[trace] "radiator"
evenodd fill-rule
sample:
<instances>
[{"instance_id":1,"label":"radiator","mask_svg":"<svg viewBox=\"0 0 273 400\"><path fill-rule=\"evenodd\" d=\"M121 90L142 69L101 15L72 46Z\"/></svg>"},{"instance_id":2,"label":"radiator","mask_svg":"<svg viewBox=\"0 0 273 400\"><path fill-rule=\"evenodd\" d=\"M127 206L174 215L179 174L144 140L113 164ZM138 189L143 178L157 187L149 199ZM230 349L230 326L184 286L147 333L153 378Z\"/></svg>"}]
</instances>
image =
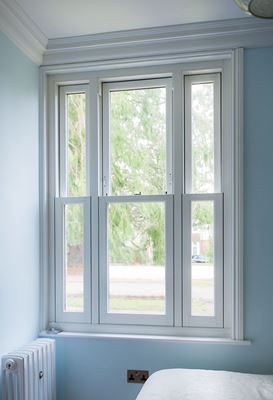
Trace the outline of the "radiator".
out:
<instances>
[{"instance_id":1,"label":"radiator","mask_svg":"<svg viewBox=\"0 0 273 400\"><path fill-rule=\"evenodd\" d=\"M2 400L56 400L55 362L55 341L52 339L38 339L19 349L15 352L10 353L2 357Z\"/></svg>"}]
</instances>

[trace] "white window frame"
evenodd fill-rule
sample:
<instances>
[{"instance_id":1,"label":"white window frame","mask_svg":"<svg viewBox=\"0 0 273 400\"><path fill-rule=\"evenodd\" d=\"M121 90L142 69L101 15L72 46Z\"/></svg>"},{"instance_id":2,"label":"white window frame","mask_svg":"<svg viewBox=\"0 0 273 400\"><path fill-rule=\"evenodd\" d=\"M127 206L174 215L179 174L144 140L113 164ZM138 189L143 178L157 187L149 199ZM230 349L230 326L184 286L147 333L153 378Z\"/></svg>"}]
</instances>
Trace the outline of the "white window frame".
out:
<instances>
[{"instance_id":1,"label":"white window frame","mask_svg":"<svg viewBox=\"0 0 273 400\"><path fill-rule=\"evenodd\" d=\"M222 158L221 139L221 102L221 72L216 73L184 75L185 89L185 193L183 196L183 234L184 238L183 259L183 320L184 326L198 327L202 326L223 328L224 301L223 294L223 272L224 268L223 261L224 256L223 251L223 208L224 194L221 192L222 188L222 172L227 164ZM207 316L192 316L191 311L192 295L191 297L192 281L192 275L191 246L192 236L191 205L193 201L212 201L214 205L214 308L215 314L213 317ZM214 191L211 193L194 193L192 189L192 85L197 84L205 84L213 82L214 88L213 92L214 110L213 132L214 136Z\"/></svg>"},{"instance_id":2,"label":"white window frame","mask_svg":"<svg viewBox=\"0 0 273 400\"><path fill-rule=\"evenodd\" d=\"M172 204L173 200L173 195L151 195L137 196L104 196L100 198L100 206L99 210L100 220L100 294L100 323L119 324L150 325L171 326L173 319L173 253L172 249L173 243L173 208ZM115 203L140 203L144 202L159 202L165 204L165 314L160 315L154 314L112 313L107 311L108 307L108 275L107 222L107 205Z\"/></svg>"},{"instance_id":3,"label":"white window frame","mask_svg":"<svg viewBox=\"0 0 273 400\"><path fill-rule=\"evenodd\" d=\"M184 222L183 227L184 240L183 263L184 267L183 284L184 301L183 299L184 318L183 320L184 326L193 327L223 327L223 222L223 194L185 194L183 197L183 218ZM191 315L192 299L191 293L192 285L192 248L191 244L192 240L191 222L191 204L195 201L201 202L204 201L209 201L213 202L214 208L214 292L214 304L215 316L195 316Z\"/></svg>"},{"instance_id":4,"label":"white window frame","mask_svg":"<svg viewBox=\"0 0 273 400\"><path fill-rule=\"evenodd\" d=\"M99 208L100 246L100 323L119 324L152 325L171 326L173 322L173 261L172 257L173 229L173 217L172 196L166 194L172 192L172 83L171 78L155 78L103 83L102 88L103 134L102 132L103 164L103 186L102 190L103 196L99 199L100 204ZM111 203L125 203L128 202L163 202L165 205L165 258L166 263L165 268L165 289L166 313L162 315L131 314L111 313L107 311L108 289L107 291L108 281L107 232L107 206ZM110 97L112 92L116 91L160 88L162 87L166 88L166 169L165 174L166 184L165 191L156 195L144 195L140 193L131 193L131 195L111 195L111 168L110 161L111 143L110 120Z\"/></svg>"},{"instance_id":5,"label":"white window frame","mask_svg":"<svg viewBox=\"0 0 273 400\"><path fill-rule=\"evenodd\" d=\"M91 321L90 281L90 271L91 273L90 262L90 212L91 206L89 197L71 197L67 198L55 198L55 225L56 247L56 265L59 265L56 269L56 286L59 290L56 290L56 317L59 322L67 322L72 321L80 323L90 323ZM65 253L65 235L64 231L65 225L65 206L70 204L83 205L83 219L84 227L83 231L84 233L83 238L84 242L83 263L83 301L84 307L82 312L74 312L64 311L65 277L65 262L66 258Z\"/></svg>"},{"instance_id":6,"label":"white window frame","mask_svg":"<svg viewBox=\"0 0 273 400\"><path fill-rule=\"evenodd\" d=\"M166 88L166 193L173 193L172 184L172 177L173 173L172 168L172 85L171 78L156 78L154 79L143 79L119 82L107 82L103 84L103 103L102 107L103 111L103 182L103 195L111 195L110 180L111 171L110 170L110 148L111 144L110 135L110 105L109 103L110 93L114 91L130 90L159 88L164 87Z\"/></svg>"},{"instance_id":7,"label":"white window frame","mask_svg":"<svg viewBox=\"0 0 273 400\"><path fill-rule=\"evenodd\" d=\"M108 66L106 70L91 65L86 66L59 67L54 69L46 67L41 73L42 96L41 101L41 155L41 175L42 179L41 192L41 211L42 275L41 328L56 327L67 331L96 333L164 335L170 337L192 337L227 338L237 340L243 340L243 292L242 219L243 201L242 182L243 160L242 114L243 108L243 49L237 49L223 52L202 54L197 57L190 55L179 58L168 65L168 57L161 61L159 65L150 60L142 64L133 59L129 69L125 62L119 70ZM230 158L223 172L222 190L229 193L223 204L224 210L224 228L225 244L230 250L229 254L225 251L224 263L230 267L224 269L225 290L224 295L224 311L223 328L182 327L183 315L181 308L182 300L182 256L181 241L184 233L178 223L174 223L174 235L176 239L174 246L174 318L172 327L99 324L99 305L98 218L98 196L102 194L101 189L103 182L101 171L101 145L99 139L101 132L100 112L101 100L101 82L108 82L139 79L150 79L166 77L172 77L173 106L175 116L173 120L174 143L173 164L176 172L173 177L174 200L173 205L177 220L182 219L182 195L184 191L184 167L181 163L181 155L184 151L183 131L182 112L184 105L184 75L206 74L221 71L224 93L222 107L225 112L222 117L223 145L223 159ZM61 85L88 84L91 89L89 94L90 106L90 116L93 120L95 128L90 129L91 155L89 162L94 167L90 176L90 193L92 197L91 223L92 247L91 255L92 263L92 323L66 322L59 321L56 314L55 273L55 265L54 198L59 196L58 190L58 153L59 145L55 135L58 128L58 92Z\"/></svg>"},{"instance_id":8,"label":"white window frame","mask_svg":"<svg viewBox=\"0 0 273 400\"><path fill-rule=\"evenodd\" d=\"M191 90L192 84L197 84L214 83L214 193L221 192L221 152L222 154L221 147L221 74L220 72L216 74L215 73L187 75L185 77L185 193L193 193L192 190L192 136L191 103Z\"/></svg>"},{"instance_id":9,"label":"white window frame","mask_svg":"<svg viewBox=\"0 0 273 400\"><path fill-rule=\"evenodd\" d=\"M89 85L85 83L81 84L68 84L58 86L58 103L59 113L58 117L59 135L59 141L57 161L59 164L59 179L56 175L56 195L54 207L55 211L54 215L55 233L55 264L59 266L56 270L56 285L59 289L57 290L55 295L56 319L61 322L65 322L74 321L78 323L91 323L91 276L90 249L91 227L90 223L91 211L91 197L87 197L90 191L89 166L89 158L90 138L88 134L89 130L89 100L90 94L89 89ZM84 224L84 240L83 271L84 275L83 296L84 308L83 312L73 312L65 311L63 306L66 280L65 273L65 257L64 212L65 206L70 204L78 204L83 206ZM86 186L84 195L80 197L75 196L69 197L67 192L68 138L67 101L67 95L85 93L86 113L85 123L86 129Z\"/></svg>"},{"instance_id":10,"label":"white window frame","mask_svg":"<svg viewBox=\"0 0 273 400\"><path fill-rule=\"evenodd\" d=\"M86 97L86 160L86 164L88 167L89 159L90 139L88 134L89 130L89 88L89 84L72 85L60 86L59 91L59 114L60 136L60 149L63 149L65 151L60 151L60 192L60 196L65 197L67 196L67 166L68 162L67 157L67 144L68 140L67 133L67 95L84 93ZM90 191L90 184L89 169L87 166L86 173L86 191L85 195L88 195Z\"/></svg>"}]
</instances>

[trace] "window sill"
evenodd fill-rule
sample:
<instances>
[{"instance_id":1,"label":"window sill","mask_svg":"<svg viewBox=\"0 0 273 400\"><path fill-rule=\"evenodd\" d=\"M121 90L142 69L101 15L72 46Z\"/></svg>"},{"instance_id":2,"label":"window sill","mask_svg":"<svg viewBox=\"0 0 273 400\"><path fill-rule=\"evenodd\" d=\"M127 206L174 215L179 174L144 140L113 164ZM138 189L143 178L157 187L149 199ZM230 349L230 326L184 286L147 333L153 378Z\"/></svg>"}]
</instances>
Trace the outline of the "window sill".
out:
<instances>
[{"instance_id":1,"label":"window sill","mask_svg":"<svg viewBox=\"0 0 273 400\"><path fill-rule=\"evenodd\" d=\"M163 336L153 335L124 334L94 333L84 333L70 332L50 333L47 331L43 331L38 335L41 337L62 338L97 339L125 340L152 341L166 342L187 343L215 344L236 345L251 345L251 340L236 340L225 338L215 338L187 337L169 336L161 335Z\"/></svg>"}]
</instances>

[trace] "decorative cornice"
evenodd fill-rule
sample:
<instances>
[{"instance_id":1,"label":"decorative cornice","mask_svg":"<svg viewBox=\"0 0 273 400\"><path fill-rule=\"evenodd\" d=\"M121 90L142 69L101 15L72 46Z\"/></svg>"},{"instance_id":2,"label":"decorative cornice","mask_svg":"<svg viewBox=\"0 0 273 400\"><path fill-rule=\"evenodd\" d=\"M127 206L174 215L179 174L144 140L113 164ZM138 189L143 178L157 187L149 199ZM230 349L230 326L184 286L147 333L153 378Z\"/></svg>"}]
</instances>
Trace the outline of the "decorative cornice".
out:
<instances>
[{"instance_id":1,"label":"decorative cornice","mask_svg":"<svg viewBox=\"0 0 273 400\"><path fill-rule=\"evenodd\" d=\"M243 47L247 48L252 47L260 47L273 46L273 25L271 21L266 21L250 18L190 24L132 30L108 33L56 39L50 39L44 55L44 60L43 65L52 65L85 62L94 62L143 57L152 57L196 52L222 50Z\"/></svg>"},{"instance_id":2,"label":"decorative cornice","mask_svg":"<svg viewBox=\"0 0 273 400\"><path fill-rule=\"evenodd\" d=\"M46 37L37 26L14 0L0 0L0 30L19 48L35 63L39 65L42 63L44 53L46 49L48 41Z\"/></svg>"},{"instance_id":3,"label":"decorative cornice","mask_svg":"<svg viewBox=\"0 0 273 400\"><path fill-rule=\"evenodd\" d=\"M273 26L272 21L259 20L251 17L247 18L230 20L198 23L132 30L89 35L54 39L48 39L15 0L0 0L0 29L27 55L37 64L47 66L65 65L81 63L110 64L117 61L126 63L126 60L141 59L174 58L179 58L183 55L206 52L214 52L241 47L247 48L273 46Z\"/></svg>"}]
</instances>

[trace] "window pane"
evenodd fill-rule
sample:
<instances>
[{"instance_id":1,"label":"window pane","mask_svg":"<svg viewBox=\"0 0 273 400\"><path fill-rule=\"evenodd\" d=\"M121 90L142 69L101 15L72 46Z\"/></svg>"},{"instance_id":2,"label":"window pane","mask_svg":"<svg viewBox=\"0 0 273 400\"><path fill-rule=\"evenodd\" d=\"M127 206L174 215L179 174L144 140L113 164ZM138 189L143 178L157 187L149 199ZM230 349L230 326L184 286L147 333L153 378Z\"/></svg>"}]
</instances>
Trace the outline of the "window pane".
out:
<instances>
[{"instance_id":1,"label":"window pane","mask_svg":"<svg viewBox=\"0 0 273 400\"><path fill-rule=\"evenodd\" d=\"M64 312L84 312L84 299L83 295L84 291L83 281L84 271L84 243L83 232L84 228L83 213L83 204L70 204L65 206L65 254L64 277Z\"/></svg>"},{"instance_id":2,"label":"window pane","mask_svg":"<svg viewBox=\"0 0 273 400\"><path fill-rule=\"evenodd\" d=\"M110 161L111 191L113 195L124 195L140 193L145 194L160 194L166 191L166 88L150 88L144 89L114 91L110 93Z\"/></svg>"},{"instance_id":3,"label":"window pane","mask_svg":"<svg viewBox=\"0 0 273 400\"><path fill-rule=\"evenodd\" d=\"M213 201L193 201L192 204L192 284L191 314L194 316L214 316L214 205Z\"/></svg>"},{"instance_id":4,"label":"window pane","mask_svg":"<svg viewBox=\"0 0 273 400\"><path fill-rule=\"evenodd\" d=\"M67 94L67 196L82 196L86 195L86 94L84 93Z\"/></svg>"},{"instance_id":5,"label":"window pane","mask_svg":"<svg viewBox=\"0 0 273 400\"><path fill-rule=\"evenodd\" d=\"M149 203L113 203L109 205L108 212L108 297L108 312L115 313L158 314L165 314L165 204L158 202Z\"/></svg>"},{"instance_id":6,"label":"window pane","mask_svg":"<svg viewBox=\"0 0 273 400\"><path fill-rule=\"evenodd\" d=\"M192 85L192 116L191 114L192 122L192 193L214 193L214 168L215 164L214 155L214 83L199 83Z\"/></svg>"}]
</instances>

